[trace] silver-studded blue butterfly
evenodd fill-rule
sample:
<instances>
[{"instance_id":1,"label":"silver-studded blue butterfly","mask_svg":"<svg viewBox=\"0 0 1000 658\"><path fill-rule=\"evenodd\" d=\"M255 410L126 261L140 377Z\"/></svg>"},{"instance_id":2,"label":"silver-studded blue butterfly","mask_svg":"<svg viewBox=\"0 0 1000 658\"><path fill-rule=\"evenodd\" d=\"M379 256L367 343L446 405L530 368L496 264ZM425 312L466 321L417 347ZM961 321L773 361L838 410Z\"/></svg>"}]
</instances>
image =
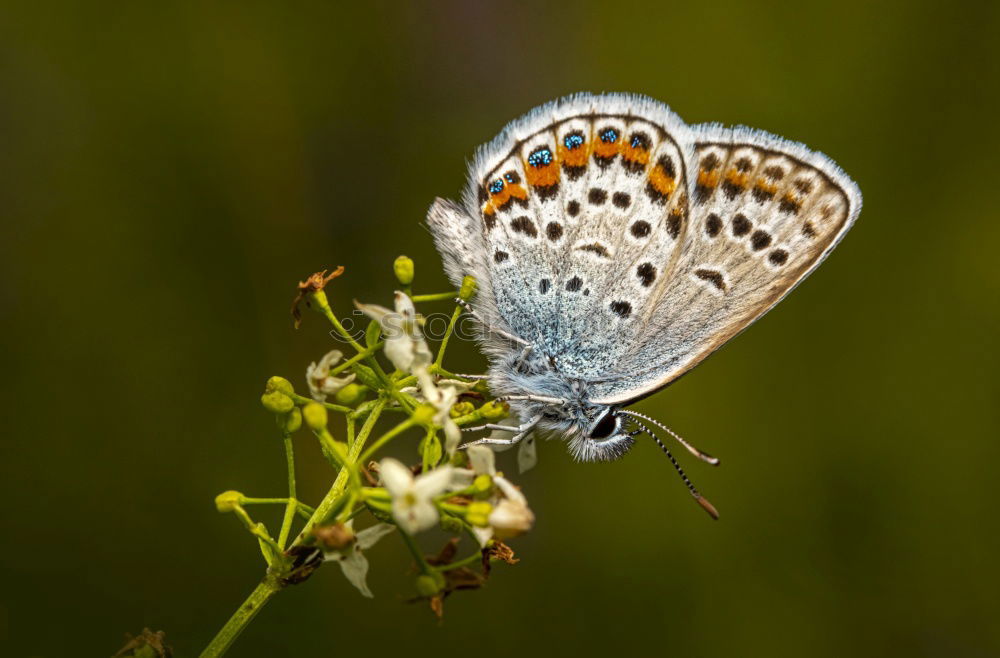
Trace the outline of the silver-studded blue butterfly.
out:
<instances>
[{"instance_id":1,"label":"silver-studded blue butterfly","mask_svg":"<svg viewBox=\"0 0 1000 658\"><path fill-rule=\"evenodd\" d=\"M663 104L649 98L625 94L578 94L540 106L512 123L475 154L462 204L436 199L427 218L449 277L457 286L465 274L475 276L480 288L471 310L482 322L482 346L490 361L488 380L493 391L509 400L520 426L497 426L514 434L508 439L484 439L479 442L514 444L538 428L566 438L572 456L581 460L611 460L625 453L641 430L651 435L684 474L648 424L663 425L623 408L671 383L769 310L821 263L849 229L861 209L861 191L832 160L801 145L758 130L714 124L688 125ZM693 453L713 464L718 462L675 436ZM715 517L714 510L684 477L692 493Z\"/></svg>"}]
</instances>

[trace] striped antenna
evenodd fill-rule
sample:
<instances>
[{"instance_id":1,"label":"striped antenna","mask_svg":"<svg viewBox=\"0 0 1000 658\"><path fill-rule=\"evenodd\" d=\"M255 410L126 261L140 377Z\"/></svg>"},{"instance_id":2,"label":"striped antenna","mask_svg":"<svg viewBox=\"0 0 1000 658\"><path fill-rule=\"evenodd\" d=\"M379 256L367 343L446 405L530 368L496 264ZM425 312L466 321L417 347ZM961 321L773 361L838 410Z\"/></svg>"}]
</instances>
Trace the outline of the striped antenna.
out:
<instances>
[{"instance_id":1,"label":"striped antenna","mask_svg":"<svg viewBox=\"0 0 1000 658\"><path fill-rule=\"evenodd\" d=\"M719 514L715 507L706 499L701 495L687 476L668 448L653 432L640 421L634 419L630 422L634 423L653 439L661 449L670 461L698 504L715 520L719 520Z\"/></svg>"},{"instance_id":2,"label":"striped antenna","mask_svg":"<svg viewBox=\"0 0 1000 658\"><path fill-rule=\"evenodd\" d=\"M720 460L696 448L672 430L654 419L638 412L623 409L618 412L634 418L641 418L652 424L653 424L667 432L692 454L702 460L714 466L720 465Z\"/></svg>"}]
</instances>

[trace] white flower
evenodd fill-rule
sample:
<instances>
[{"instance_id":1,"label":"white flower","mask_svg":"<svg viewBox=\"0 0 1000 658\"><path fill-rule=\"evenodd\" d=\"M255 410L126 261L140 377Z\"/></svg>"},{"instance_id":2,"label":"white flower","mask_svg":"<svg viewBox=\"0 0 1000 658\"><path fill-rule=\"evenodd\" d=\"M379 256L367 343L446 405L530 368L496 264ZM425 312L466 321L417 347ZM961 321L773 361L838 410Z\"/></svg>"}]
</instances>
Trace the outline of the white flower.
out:
<instances>
[{"instance_id":1,"label":"white flower","mask_svg":"<svg viewBox=\"0 0 1000 658\"><path fill-rule=\"evenodd\" d=\"M415 374L419 382L423 398L438 410L433 419L434 423L443 428L445 435L445 451L449 456L453 455L461 439L461 431L450 415L451 409L460 394L459 388L452 386L436 386L426 366L415 368Z\"/></svg>"},{"instance_id":2,"label":"white flower","mask_svg":"<svg viewBox=\"0 0 1000 658\"><path fill-rule=\"evenodd\" d=\"M353 542L342 550L329 552L324 555L324 561L334 561L338 563L348 581L358 589L363 596L373 599L373 595L367 585L366 578L369 567L369 562L362 552L372 546L380 539L394 530L395 526L384 523L379 523L357 533ZM350 529L353 522L348 521L345 525Z\"/></svg>"},{"instance_id":3,"label":"white flower","mask_svg":"<svg viewBox=\"0 0 1000 658\"><path fill-rule=\"evenodd\" d=\"M415 478L407 467L397 460L390 458L386 458L380 461L380 471L382 482L392 498L392 513L395 520L404 531L411 534L430 528L437 523L439 515L433 501L434 497L446 491L452 479L452 468L447 466L432 470Z\"/></svg>"},{"instance_id":4,"label":"white flower","mask_svg":"<svg viewBox=\"0 0 1000 658\"><path fill-rule=\"evenodd\" d=\"M332 350L322 357L318 364L314 362L307 369L306 376L311 396L318 401L325 401L328 395L333 395L356 378L352 373L341 378L330 376L330 370L343 358L343 353L339 350Z\"/></svg>"},{"instance_id":5,"label":"white flower","mask_svg":"<svg viewBox=\"0 0 1000 658\"><path fill-rule=\"evenodd\" d=\"M467 487L480 475L490 475L496 488L489 501L493 507L488 519L488 527L474 527L473 531L482 546L486 545L491 537L502 539L519 535L531 529L535 518L522 492L508 480L496 472L494 451L484 445L474 445L466 449L472 469L454 469L451 486L456 489Z\"/></svg>"},{"instance_id":6,"label":"white flower","mask_svg":"<svg viewBox=\"0 0 1000 658\"><path fill-rule=\"evenodd\" d=\"M503 498L495 504L494 508L489 517L489 524L497 538L504 539L522 534L530 530L534 522L534 515L528 506L526 498L516 487L502 476L494 476L494 482L503 494Z\"/></svg>"},{"instance_id":7,"label":"white flower","mask_svg":"<svg viewBox=\"0 0 1000 658\"><path fill-rule=\"evenodd\" d=\"M404 292L395 291L395 312L381 306L370 304L356 304L357 308L380 324L385 338L384 353L397 369L410 373L422 366L426 367L432 362L433 356L416 323L416 311L412 301Z\"/></svg>"}]
</instances>

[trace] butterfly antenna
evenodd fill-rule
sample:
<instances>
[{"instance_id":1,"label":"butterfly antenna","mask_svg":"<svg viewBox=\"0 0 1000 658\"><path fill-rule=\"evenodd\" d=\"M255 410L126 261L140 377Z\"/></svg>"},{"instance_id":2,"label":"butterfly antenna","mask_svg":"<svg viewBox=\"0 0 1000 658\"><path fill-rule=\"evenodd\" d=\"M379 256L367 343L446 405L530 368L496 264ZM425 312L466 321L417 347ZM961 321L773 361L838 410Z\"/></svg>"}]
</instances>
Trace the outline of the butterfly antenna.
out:
<instances>
[{"instance_id":1,"label":"butterfly antenna","mask_svg":"<svg viewBox=\"0 0 1000 658\"><path fill-rule=\"evenodd\" d=\"M667 446L647 427L637 420L633 420L633 422L655 441L670 461L698 504L715 520L719 520L719 514L715 507L699 493L676 460ZM632 432L630 436L634 434L638 432Z\"/></svg>"},{"instance_id":2,"label":"butterfly antenna","mask_svg":"<svg viewBox=\"0 0 1000 658\"><path fill-rule=\"evenodd\" d=\"M652 418L640 413L628 410L619 410L619 413L636 418L641 418L653 424L667 432L692 454L702 460L714 466L720 465L720 460L696 448L675 432L661 423Z\"/></svg>"}]
</instances>

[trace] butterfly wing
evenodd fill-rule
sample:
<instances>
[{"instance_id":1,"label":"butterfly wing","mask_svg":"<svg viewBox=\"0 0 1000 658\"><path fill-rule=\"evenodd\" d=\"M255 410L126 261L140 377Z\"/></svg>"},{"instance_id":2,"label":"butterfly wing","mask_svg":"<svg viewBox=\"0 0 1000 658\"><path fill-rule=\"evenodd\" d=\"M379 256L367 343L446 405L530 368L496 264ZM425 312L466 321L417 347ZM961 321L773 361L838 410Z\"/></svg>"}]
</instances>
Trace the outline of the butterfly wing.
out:
<instances>
[{"instance_id":1,"label":"butterfly wing","mask_svg":"<svg viewBox=\"0 0 1000 658\"><path fill-rule=\"evenodd\" d=\"M689 227L673 271L657 288L653 305L647 307L643 334L613 374L592 385L594 402L612 404L629 402L671 383L769 310L819 265L842 238L861 210L861 191L831 160L798 144L758 131L709 125L692 127Z\"/></svg>"},{"instance_id":2,"label":"butterfly wing","mask_svg":"<svg viewBox=\"0 0 1000 658\"><path fill-rule=\"evenodd\" d=\"M686 125L661 103L637 96L616 94L597 96L582 94L544 105L507 126L495 140L481 148L471 168L464 213L446 202L436 202L427 220L454 280L460 271L475 274L488 295L476 303L499 321L494 324L531 342L563 375L586 380L606 374L643 330L640 310L654 298L657 283L675 262L686 228L687 189L682 146L689 138Z\"/></svg>"}]
</instances>

